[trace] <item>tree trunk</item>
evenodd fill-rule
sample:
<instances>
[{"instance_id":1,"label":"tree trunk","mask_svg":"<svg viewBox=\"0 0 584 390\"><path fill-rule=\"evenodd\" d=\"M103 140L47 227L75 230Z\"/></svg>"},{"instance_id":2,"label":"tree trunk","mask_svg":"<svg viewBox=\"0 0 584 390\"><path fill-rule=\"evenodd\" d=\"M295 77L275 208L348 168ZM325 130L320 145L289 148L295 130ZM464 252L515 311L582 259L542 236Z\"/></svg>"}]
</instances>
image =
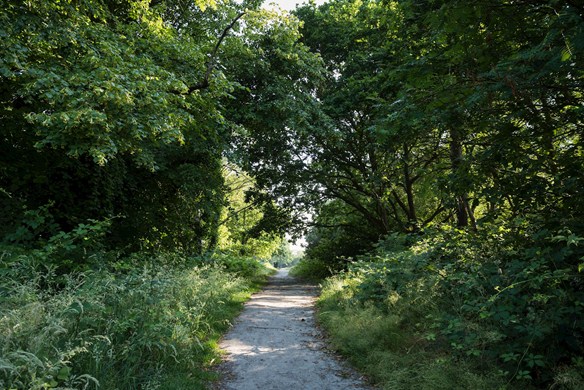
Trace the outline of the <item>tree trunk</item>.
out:
<instances>
[{"instance_id":1,"label":"tree trunk","mask_svg":"<svg viewBox=\"0 0 584 390\"><path fill-rule=\"evenodd\" d=\"M410 157L410 151L405 143L403 147L404 155L404 164L403 168L404 180L404 188L406 193L407 201L407 211L408 223L411 230L414 231L418 229L418 223L415 205L413 187L414 182L410 171L410 167L408 162Z\"/></svg>"},{"instance_id":2,"label":"tree trunk","mask_svg":"<svg viewBox=\"0 0 584 390\"><path fill-rule=\"evenodd\" d=\"M456 210L457 227L467 227L470 219L472 222L473 229L476 229L476 224L472 210L468 202L468 196L466 190L460 188L459 183L454 182L455 188ZM451 130L450 133L451 137L450 144L450 152L451 170L458 179L465 174L462 170L463 153L462 138L458 130Z\"/></svg>"}]
</instances>

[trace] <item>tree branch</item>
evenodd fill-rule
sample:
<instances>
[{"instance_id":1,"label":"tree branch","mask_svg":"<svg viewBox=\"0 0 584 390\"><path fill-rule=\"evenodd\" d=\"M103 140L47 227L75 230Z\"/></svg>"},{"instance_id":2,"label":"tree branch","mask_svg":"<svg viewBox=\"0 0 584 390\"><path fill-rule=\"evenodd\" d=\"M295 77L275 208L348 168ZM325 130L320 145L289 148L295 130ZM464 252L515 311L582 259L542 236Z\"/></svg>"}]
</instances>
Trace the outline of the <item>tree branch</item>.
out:
<instances>
[{"instance_id":1,"label":"tree branch","mask_svg":"<svg viewBox=\"0 0 584 390\"><path fill-rule=\"evenodd\" d=\"M426 226L427 225L435 219L441 212L445 211L445 209L441 202L438 207L434 212L434 213L424 220L422 226Z\"/></svg>"},{"instance_id":2,"label":"tree branch","mask_svg":"<svg viewBox=\"0 0 584 390\"><path fill-rule=\"evenodd\" d=\"M409 212L407 207L403 201L401 200L399 196L395 190L392 190L391 192L393 196L397 203L406 215L409 215Z\"/></svg>"},{"instance_id":3,"label":"tree branch","mask_svg":"<svg viewBox=\"0 0 584 390\"><path fill-rule=\"evenodd\" d=\"M215 66L215 64L217 53L223 41L227 36L229 32L235 25L246 13L245 11L241 11L233 20L223 31L213 49L210 55L206 65L206 71L204 77L202 81L196 84L189 87L186 94L191 94L195 91L205 89L209 87L209 80L212 72ZM183 92L178 94L184 94Z\"/></svg>"}]
</instances>

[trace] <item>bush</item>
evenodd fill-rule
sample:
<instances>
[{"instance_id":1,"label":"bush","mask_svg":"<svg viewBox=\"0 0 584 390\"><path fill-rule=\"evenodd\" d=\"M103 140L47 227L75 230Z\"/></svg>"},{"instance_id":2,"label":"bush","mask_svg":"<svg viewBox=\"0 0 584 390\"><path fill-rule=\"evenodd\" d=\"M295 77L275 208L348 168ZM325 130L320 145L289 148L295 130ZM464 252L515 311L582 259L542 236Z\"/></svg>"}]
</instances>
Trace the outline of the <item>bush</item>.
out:
<instances>
[{"instance_id":1,"label":"bush","mask_svg":"<svg viewBox=\"0 0 584 390\"><path fill-rule=\"evenodd\" d=\"M333 346L343 354L348 356L352 363L383 389L425 389L429 390L442 389L496 389L504 387L505 382L497 372L491 368L451 356L446 349L437 349L419 330L419 326L407 324L403 317L373 305L370 300L366 303L356 298L363 280L352 273L334 276L323 283L323 291L318 303L318 318L332 338Z\"/></svg>"},{"instance_id":2,"label":"bush","mask_svg":"<svg viewBox=\"0 0 584 390\"><path fill-rule=\"evenodd\" d=\"M492 375L505 376L505 381L523 387L529 386L567 388L583 387L582 377L575 374L582 365L584 345L584 281L579 269L583 252L580 246L583 240L565 229L552 232L519 221L505 226L486 226L478 233L452 229L428 231L405 249L388 249L388 245L381 245L377 252L363 258L351 265L348 272L337 277L332 285L327 283L320 302L328 302L339 284L343 284L342 295L335 298L344 304L334 309L332 314L323 309L321 318L329 328L343 328L338 323L360 324L361 316L374 310L383 321L394 324L403 337L425 345L424 350L434 350L447 355L458 363L491 367ZM382 340L375 330L380 325L372 323L356 333ZM365 351L337 330L348 352L352 349ZM335 321L327 320L334 315Z\"/></svg>"},{"instance_id":3,"label":"bush","mask_svg":"<svg viewBox=\"0 0 584 390\"><path fill-rule=\"evenodd\" d=\"M111 218L101 221L89 220L76 226L69 232L59 231L53 231L53 234L46 238L38 236L39 232L32 228L40 226L44 223L46 209L41 207L41 211L27 212L26 214L30 219L27 224L22 226L13 234L5 236L3 246L5 250L5 261L19 261L16 256L6 256L6 253L20 252L29 258L25 261L29 264L42 264L51 268L59 274L63 274L85 270L108 263L113 260L111 256L106 256L104 238L108 232L111 225ZM36 241L26 242L35 237ZM20 239L27 236L27 240Z\"/></svg>"},{"instance_id":4,"label":"bush","mask_svg":"<svg viewBox=\"0 0 584 390\"><path fill-rule=\"evenodd\" d=\"M290 274L293 276L312 281L320 281L332 275L333 271L330 267L329 263L321 260L315 259L303 258L290 270Z\"/></svg>"},{"instance_id":5,"label":"bush","mask_svg":"<svg viewBox=\"0 0 584 390\"><path fill-rule=\"evenodd\" d=\"M269 262L262 262L256 258L252 257L236 256L231 254L219 253L215 253L211 258L212 263L222 267L227 271L246 278L264 277L274 272L274 269Z\"/></svg>"}]
</instances>

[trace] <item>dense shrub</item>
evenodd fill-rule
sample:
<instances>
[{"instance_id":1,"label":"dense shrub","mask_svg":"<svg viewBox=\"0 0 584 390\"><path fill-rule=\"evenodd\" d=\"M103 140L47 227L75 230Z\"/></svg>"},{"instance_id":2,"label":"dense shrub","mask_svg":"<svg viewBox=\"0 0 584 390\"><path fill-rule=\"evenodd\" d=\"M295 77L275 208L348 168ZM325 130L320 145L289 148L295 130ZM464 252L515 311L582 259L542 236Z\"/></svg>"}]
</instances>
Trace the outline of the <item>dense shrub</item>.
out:
<instances>
[{"instance_id":1,"label":"dense shrub","mask_svg":"<svg viewBox=\"0 0 584 390\"><path fill-rule=\"evenodd\" d=\"M488 390L504 388L505 381L493 368L485 365L479 366L473 362L450 355L447 351L436 348L413 329L405 326L400 316L386 312L369 304L358 304L352 299L356 280L343 275L339 275L325 281L323 294L319 300L319 320L328 332L336 349L349 357L352 363L370 379L384 389L423 390L481 389Z\"/></svg>"},{"instance_id":2,"label":"dense shrub","mask_svg":"<svg viewBox=\"0 0 584 390\"><path fill-rule=\"evenodd\" d=\"M374 311L394 325L397 332L417 340L427 348L446 353L455 360L495 367L493 373L505 378L507 382L525 386L581 388L584 383L580 373L584 365L584 279L581 272L582 239L564 228L554 232L516 221L505 226L486 226L477 233L454 229L429 231L418 237L417 242L407 249L387 242L382 243L376 252L352 264L348 272L337 277L326 285L321 301L328 302L333 291L342 291L341 305L331 312L342 311L345 319L351 310L361 313ZM331 314L325 310L321 316L326 323ZM362 334L371 334L370 330L361 330ZM395 236L388 241L396 242ZM353 315L352 323L358 322Z\"/></svg>"},{"instance_id":3,"label":"dense shrub","mask_svg":"<svg viewBox=\"0 0 584 390\"><path fill-rule=\"evenodd\" d=\"M334 274L334 270L330 268L330 264L324 261L317 259L303 258L291 269L290 274L303 279L315 281L319 281L328 277Z\"/></svg>"},{"instance_id":4,"label":"dense shrub","mask_svg":"<svg viewBox=\"0 0 584 390\"><path fill-rule=\"evenodd\" d=\"M223 268L227 271L238 275L245 278L251 278L267 276L273 269L273 268L268 261L262 262L256 258L252 257L236 256L231 254L215 253L211 258L211 262Z\"/></svg>"}]
</instances>

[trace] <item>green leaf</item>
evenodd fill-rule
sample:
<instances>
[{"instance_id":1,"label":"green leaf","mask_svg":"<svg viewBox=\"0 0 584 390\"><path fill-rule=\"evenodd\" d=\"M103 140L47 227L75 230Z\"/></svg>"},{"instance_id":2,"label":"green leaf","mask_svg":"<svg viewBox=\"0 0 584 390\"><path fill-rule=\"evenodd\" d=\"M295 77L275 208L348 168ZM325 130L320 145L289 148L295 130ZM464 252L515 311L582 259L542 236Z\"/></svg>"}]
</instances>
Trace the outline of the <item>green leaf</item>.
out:
<instances>
[{"instance_id":1,"label":"green leaf","mask_svg":"<svg viewBox=\"0 0 584 390\"><path fill-rule=\"evenodd\" d=\"M70 376L71 368L67 366L63 366L59 371L57 375L57 379L62 380L66 380Z\"/></svg>"},{"instance_id":2,"label":"green leaf","mask_svg":"<svg viewBox=\"0 0 584 390\"><path fill-rule=\"evenodd\" d=\"M561 53L561 61L564 62L569 60L572 56L571 51L567 47L563 49Z\"/></svg>"}]
</instances>

